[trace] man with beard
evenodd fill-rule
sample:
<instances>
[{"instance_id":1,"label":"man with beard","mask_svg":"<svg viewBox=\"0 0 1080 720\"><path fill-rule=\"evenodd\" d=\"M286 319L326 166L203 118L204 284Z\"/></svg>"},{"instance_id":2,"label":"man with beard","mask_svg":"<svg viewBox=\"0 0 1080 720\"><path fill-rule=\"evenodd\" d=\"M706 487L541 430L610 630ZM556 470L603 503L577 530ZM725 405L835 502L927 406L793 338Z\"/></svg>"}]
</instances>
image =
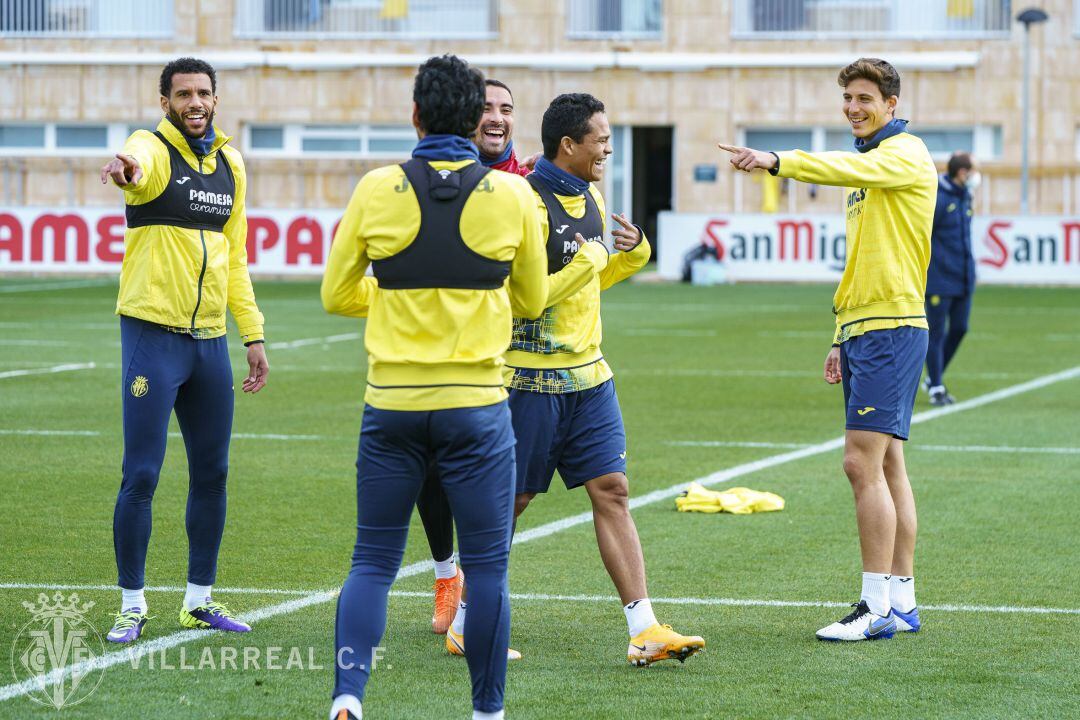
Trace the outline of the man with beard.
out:
<instances>
[{"instance_id":1,"label":"man with beard","mask_svg":"<svg viewBox=\"0 0 1080 720\"><path fill-rule=\"evenodd\" d=\"M514 100L509 87L501 81L487 78L485 107L481 123L474 140L480 152L481 161L484 165L493 169L525 176L531 172L536 158L530 158L523 164L517 158L512 139L514 122Z\"/></svg>"},{"instance_id":2,"label":"man with beard","mask_svg":"<svg viewBox=\"0 0 1080 720\"><path fill-rule=\"evenodd\" d=\"M217 104L215 71L207 62L183 57L166 65L160 77L161 107L166 116L154 132L136 131L119 154L101 169L101 182L111 180L125 192L127 228L116 313L120 316L123 378L122 393L124 446L123 477L114 512L114 545L123 602L107 640L124 644L138 639L149 616L143 589L145 562L151 530L151 504L165 454L169 418L174 408L188 453L189 481L186 522L189 545L188 584L179 619L182 627L247 632L251 627L234 619L225 606L211 597L226 514L226 481L234 401L232 372L226 339L226 308L232 312L247 351L249 372L242 384L243 392L256 393L265 385L269 369L264 349L263 318L256 304L247 266L245 197L246 175L242 157L212 125Z\"/></svg>"}]
</instances>

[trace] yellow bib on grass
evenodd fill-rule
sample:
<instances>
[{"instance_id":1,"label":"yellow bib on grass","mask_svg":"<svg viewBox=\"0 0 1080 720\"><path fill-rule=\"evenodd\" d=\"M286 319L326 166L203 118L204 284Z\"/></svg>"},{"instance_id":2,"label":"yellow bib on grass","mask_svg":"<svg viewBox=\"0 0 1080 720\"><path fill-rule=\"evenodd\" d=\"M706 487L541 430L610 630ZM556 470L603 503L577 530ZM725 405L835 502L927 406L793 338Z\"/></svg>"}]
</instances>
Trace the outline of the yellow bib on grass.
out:
<instances>
[{"instance_id":1,"label":"yellow bib on grass","mask_svg":"<svg viewBox=\"0 0 1080 720\"><path fill-rule=\"evenodd\" d=\"M681 512L690 512L748 514L756 512L766 512L783 510L785 504L784 498L772 493L756 491L742 487L730 488L720 491L710 490L695 482L690 484L686 492L676 498L677 509Z\"/></svg>"}]
</instances>

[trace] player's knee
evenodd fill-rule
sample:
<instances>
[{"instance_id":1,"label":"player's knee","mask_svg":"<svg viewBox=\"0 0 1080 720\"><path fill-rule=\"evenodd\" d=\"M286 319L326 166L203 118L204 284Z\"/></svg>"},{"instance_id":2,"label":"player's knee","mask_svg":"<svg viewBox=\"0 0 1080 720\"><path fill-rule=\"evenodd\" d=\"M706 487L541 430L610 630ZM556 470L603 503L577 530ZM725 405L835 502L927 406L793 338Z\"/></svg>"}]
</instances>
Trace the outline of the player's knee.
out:
<instances>
[{"instance_id":1,"label":"player's knee","mask_svg":"<svg viewBox=\"0 0 1080 720\"><path fill-rule=\"evenodd\" d=\"M149 501L153 498L158 480L159 474L152 469L133 468L125 470L119 495L126 500L136 502Z\"/></svg>"},{"instance_id":2,"label":"player's knee","mask_svg":"<svg viewBox=\"0 0 1080 720\"><path fill-rule=\"evenodd\" d=\"M521 493L516 495L514 507L514 517L516 518L522 514L529 504L531 500L535 497L535 493Z\"/></svg>"},{"instance_id":3,"label":"player's knee","mask_svg":"<svg viewBox=\"0 0 1080 720\"><path fill-rule=\"evenodd\" d=\"M190 478L190 488L203 494L224 495L226 491L228 468L227 462L210 464L202 463L197 467L193 467Z\"/></svg>"},{"instance_id":4,"label":"player's knee","mask_svg":"<svg viewBox=\"0 0 1080 720\"><path fill-rule=\"evenodd\" d=\"M852 485L859 485L869 480L877 478L877 473L873 471L870 464L861 454L849 452L845 454L843 461L843 467L844 471Z\"/></svg>"},{"instance_id":5,"label":"player's knee","mask_svg":"<svg viewBox=\"0 0 1080 720\"><path fill-rule=\"evenodd\" d=\"M624 473L610 473L588 482L589 494L596 509L603 511L616 511L621 512L628 511L629 499L628 479Z\"/></svg>"}]
</instances>

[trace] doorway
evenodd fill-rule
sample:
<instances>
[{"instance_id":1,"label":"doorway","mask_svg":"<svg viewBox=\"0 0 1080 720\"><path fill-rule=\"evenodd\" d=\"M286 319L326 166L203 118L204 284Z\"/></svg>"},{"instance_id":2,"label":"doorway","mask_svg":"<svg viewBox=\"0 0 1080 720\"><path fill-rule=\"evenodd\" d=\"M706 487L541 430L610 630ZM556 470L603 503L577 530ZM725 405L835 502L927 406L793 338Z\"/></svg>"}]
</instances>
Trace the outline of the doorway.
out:
<instances>
[{"instance_id":1,"label":"doorway","mask_svg":"<svg viewBox=\"0 0 1080 720\"><path fill-rule=\"evenodd\" d=\"M612 135L613 153L610 170L605 180L605 196L609 213L623 213L643 228L655 252L657 248L658 215L662 211L671 210L673 206L673 128L669 126L620 126L613 127ZM609 237L614 224L609 217L608 222Z\"/></svg>"}]
</instances>

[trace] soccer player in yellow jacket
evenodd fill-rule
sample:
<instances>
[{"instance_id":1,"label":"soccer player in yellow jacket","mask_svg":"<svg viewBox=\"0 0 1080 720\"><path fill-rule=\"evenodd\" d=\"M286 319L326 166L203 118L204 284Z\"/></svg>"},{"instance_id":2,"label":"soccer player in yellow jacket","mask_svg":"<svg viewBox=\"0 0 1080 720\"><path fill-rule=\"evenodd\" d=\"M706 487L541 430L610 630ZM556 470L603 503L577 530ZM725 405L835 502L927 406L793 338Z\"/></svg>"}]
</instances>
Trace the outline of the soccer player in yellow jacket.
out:
<instances>
[{"instance_id":1,"label":"soccer player in yellow jacket","mask_svg":"<svg viewBox=\"0 0 1080 720\"><path fill-rule=\"evenodd\" d=\"M532 197L524 178L483 167L471 138L479 123L485 102L484 76L458 58L450 55L428 59L415 78L413 123L421 139L407 163L375 169L360 180L338 228L322 284L322 301L328 313L369 317L364 338L369 362L357 468L358 530L352 565L339 599L336 628L336 680L331 719L361 718L361 701L385 628L388 591L403 558L409 520L429 462L434 462L457 524L461 564L469 580L470 604L477 609L464 633L472 649L467 657L472 680L474 718L502 718L509 633L509 600L507 574L514 500L514 439L502 370L514 315L534 317L542 312L547 296L546 264ZM362 280L370 264L378 287Z\"/></svg>"},{"instance_id":2,"label":"soccer player in yellow jacket","mask_svg":"<svg viewBox=\"0 0 1080 720\"><path fill-rule=\"evenodd\" d=\"M746 171L759 168L804 182L845 187L847 232L846 266L833 300L836 323L832 346L824 364L824 379L831 384L843 384L846 409L845 470L854 492L864 572L862 594L852 613L817 632L818 639L851 641L891 638L895 632L917 632L921 625L914 594L913 566L916 532L916 509L902 454L928 344L924 299L937 185L936 168L924 143L906 130L907 122L895 118L901 79L892 64L876 58L862 58L841 69L837 80L843 91L843 113L851 127L857 152L770 152L724 145L735 168Z\"/></svg>"},{"instance_id":3,"label":"soccer player in yellow jacket","mask_svg":"<svg viewBox=\"0 0 1080 720\"><path fill-rule=\"evenodd\" d=\"M234 400L232 372L226 339L226 307L232 312L248 354L249 372L242 385L243 392L257 393L265 384L269 369L263 345L263 317L256 304L247 266L245 197L246 176L242 157L212 125L217 102L215 70L208 64L190 57L170 62L160 75L161 107L166 116L154 132L135 131L116 158L101 169L102 183L112 179L124 192L127 226L116 313L120 316L122 352L123 477L114 512L114 544L122 597L121 610L107 639L120 644L138 639L148 618L143 579L151 527L151 504L165 453L169 418L174 409L187 451L190 475L186 519L189 547L188 584L179 620L184 627L246 632L251 628L233 618L226 607L211 597L226 514L226 482Z\"/></svg>"},{"instance_id":4,"label":"soccer player in yellow jacket","mask_svg":"<svg viewBox=\"0 0 1080 720\"><path fill-rule=\"evenodd\" d=\"M591 501L600 555L620 595L629 629L628 662L639 667L671 657L682 661L705 646L701 637L681 635L657 622L648 595L641 544L629 508L625 432L611 371L601 351L600 293L634 274L646 264L652 251L641 229L618 213L611 216L620 225L612 232L616 253L610 257L603 243L606 212L602 196L592 183L602 181L607 159L612 153L610 128L603 103L588 93L558 95L544 113L541 130L544 153L528 177L540 215L550 286L542 315L518 314L505 364L517 449L517 494L514 516L520 515L537 494L546 492L557 469L567 489L584 486Z\"/></svg>"}]
</instances>

